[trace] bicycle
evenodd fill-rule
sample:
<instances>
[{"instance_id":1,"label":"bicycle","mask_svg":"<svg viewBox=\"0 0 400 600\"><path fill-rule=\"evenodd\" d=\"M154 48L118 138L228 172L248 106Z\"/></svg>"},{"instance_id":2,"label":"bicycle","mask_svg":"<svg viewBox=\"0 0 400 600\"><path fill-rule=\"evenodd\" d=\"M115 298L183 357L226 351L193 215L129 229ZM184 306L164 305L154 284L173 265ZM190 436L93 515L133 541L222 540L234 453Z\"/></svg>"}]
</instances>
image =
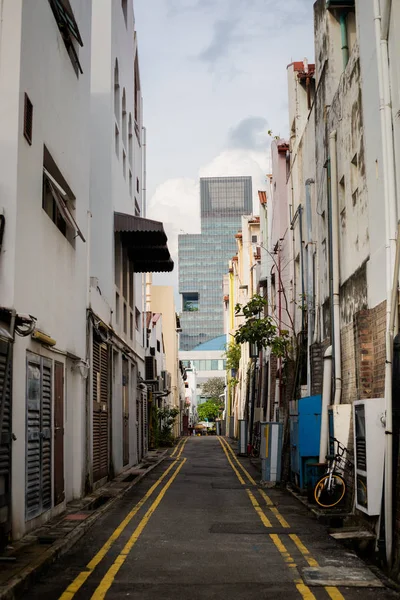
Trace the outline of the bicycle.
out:
<instances>
[{"instance_id":1,"label":"bicycle","mask_svg":"<svg viewBox=\"0 0 400 600\"><path fill-rule=\"evenodd\" d=\"M254 429L253 440L253 444L249 445L249 453L252 458L258 458L260 454L261 438L261 434L260 427L255 427Z\"/></svg>"},{"instance_id":2,"label":"bicycle","mask_svg":"<svg viewBox=\"0 0 400 600\"><path fill-rule=\"evenodd\" d=\"M324 508L331 508L340 504L344 498L347 488L346 482L343 476L343 472L347 464L351 464L346 455L348 450L335 438L331 438L333 445L333 454L327 455L328 466L326 472L317 482L314 488L314 497L317 504ZM337 448L335 452L335 444Z\"/></svg>"}]
</instances>

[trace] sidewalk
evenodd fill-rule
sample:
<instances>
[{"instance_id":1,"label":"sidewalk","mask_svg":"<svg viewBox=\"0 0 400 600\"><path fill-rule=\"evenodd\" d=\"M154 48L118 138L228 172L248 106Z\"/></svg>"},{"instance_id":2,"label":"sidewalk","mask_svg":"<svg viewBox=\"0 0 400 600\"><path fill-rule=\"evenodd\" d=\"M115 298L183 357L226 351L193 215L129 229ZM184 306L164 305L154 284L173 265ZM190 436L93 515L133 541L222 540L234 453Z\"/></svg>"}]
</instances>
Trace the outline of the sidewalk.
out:
<instances>
[{"instance_id":1,"label":"sidewalk","mask_svg":"<svg viewBox=\"0 0 400 600\"><path fill-rule=\"evenodd\" d=\"M71 548L86 532L111 506L164 460L170 449L150 451L142 462L119 475L114 479L84 498L70 502L63 513L8 547L0 557L0 599L10 600L16 598L26 586L31 584L47 567Z\"/></svg>"}]
</instances>

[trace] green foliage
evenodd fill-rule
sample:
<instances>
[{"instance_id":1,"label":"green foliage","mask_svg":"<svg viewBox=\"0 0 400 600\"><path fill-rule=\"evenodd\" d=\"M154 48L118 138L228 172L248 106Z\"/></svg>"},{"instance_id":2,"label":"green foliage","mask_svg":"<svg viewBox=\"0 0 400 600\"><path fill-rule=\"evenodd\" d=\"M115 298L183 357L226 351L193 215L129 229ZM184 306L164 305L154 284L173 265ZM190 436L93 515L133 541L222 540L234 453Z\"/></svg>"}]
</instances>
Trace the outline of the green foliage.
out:
<instances>
[{"instance_id":1,"label":"green foliage","mask_svg":"<svg viewBox=\"0 0 400 600\"><path fill-rule=\"evenodd\" d=\"M231 341L227 347L224 356L226 359L226 366L228 370L238 370L241 356L241 346L235 341Z\"/></svg>"},{"instance_id":2,"label":"green foliage","mask_svg":"<svg viewBox=\"0 0 400 600\"><path fill-rule=\"evenodd\" d=\"M256 294L246 305L236 305L235 310L236 314L242 314L246 319L244 323L239 327L235 334L235 341L239 344L248 343L256 345L259 348L270 348L275 356L280 357L286 356L290 347L289 331L283 330L279 333L278 329L270 316L260 317L267 300Z\"/></svg>"},{"instance_id":3,"label":"green foliage","mask_svg":"<svg viewBox=\"0 0 400 600\"><path fill-rule=\"evenodd\" d=\"M205 421L214 422L218 418L224 407L224 403L217 401L214 399L210 399L205 402L197 406L197 410L199 421Z\"/></svg>"},{"instance_id":4,"label":"green foliage","mask_svg":"<svg viewBox=\"0 0 400 600\"><path fill-rule=\"evenodd\" d=\"M158 421L159 425L157 431L157 444L161 446L174 446L174 437L172 433L172 429L177 417L179 414L179 409L175 408L165 408L163 409L158 409L157 411Z\"/></svg>"},{"instance_id":5,"label":"green foliage","mask_svg":"<svg viewBox=\"0 0 400 600\"><path fill-rule=\"evenodd\" d=\"M219 396L224 393L225 383L223 378L217 377L212 377L201 386L201 395L209 398L216 399L219 403Z\"/></svg>"}]
</instances>

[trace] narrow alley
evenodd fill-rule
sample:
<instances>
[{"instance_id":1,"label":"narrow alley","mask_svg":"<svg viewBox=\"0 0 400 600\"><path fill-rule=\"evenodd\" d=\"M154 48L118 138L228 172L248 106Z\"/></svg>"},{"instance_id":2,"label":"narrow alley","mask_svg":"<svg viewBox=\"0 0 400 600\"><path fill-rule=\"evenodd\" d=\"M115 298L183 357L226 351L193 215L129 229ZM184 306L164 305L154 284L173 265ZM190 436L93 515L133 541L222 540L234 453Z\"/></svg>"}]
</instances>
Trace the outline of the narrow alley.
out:
<instances>
[{"instance_id":1,"label":"narrow alley","mask_svg":"<svg viewBox=\"0 0 400 600\"><path fill-rule=\"evenodd\" d=\"M294 498L286 491L263 488L256 483L260 477L247 459L238 458L224 437L184 438L164 461L110 509L66 555L60 559L36 585L22 596L30 600L65 600L130 598L143 600L168 599L228 599L290 598L346 600L360 598L364 600L396 597L395 593L383 587L362 587L361 580L370 579L370 585L382 585L358 558L329 536L326 526L322 525ZM332 582L322 581L329 571L331 577L354 578L352 587L335 587Z\"/></svg>"}]
</instances>

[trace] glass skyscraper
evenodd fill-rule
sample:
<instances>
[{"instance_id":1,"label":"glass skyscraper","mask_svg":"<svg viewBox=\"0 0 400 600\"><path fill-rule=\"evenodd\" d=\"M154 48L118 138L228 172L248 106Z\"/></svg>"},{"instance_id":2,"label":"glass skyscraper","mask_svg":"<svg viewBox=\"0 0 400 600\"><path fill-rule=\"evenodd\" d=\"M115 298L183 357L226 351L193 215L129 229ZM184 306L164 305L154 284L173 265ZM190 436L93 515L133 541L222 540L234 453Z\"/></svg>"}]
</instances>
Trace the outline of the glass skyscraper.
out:
<instances>
[{"instance_id":1,"label":"glass skyscraper","mask_svg":"<svg viewBox=\"0 0 400 600\"><path fill-rule=\"evenodd\" d=\"M223 313L223 275L228 271L228 262L236 252L235 235L241 227L241 216L252 214L252 177L223 177L219 178L200 178L201 234L188 234L179 236L179 291L182 297L182 304L180 345L182 350L191 350L197 345L224 334Z\"/></svg>"}]
</instances>

